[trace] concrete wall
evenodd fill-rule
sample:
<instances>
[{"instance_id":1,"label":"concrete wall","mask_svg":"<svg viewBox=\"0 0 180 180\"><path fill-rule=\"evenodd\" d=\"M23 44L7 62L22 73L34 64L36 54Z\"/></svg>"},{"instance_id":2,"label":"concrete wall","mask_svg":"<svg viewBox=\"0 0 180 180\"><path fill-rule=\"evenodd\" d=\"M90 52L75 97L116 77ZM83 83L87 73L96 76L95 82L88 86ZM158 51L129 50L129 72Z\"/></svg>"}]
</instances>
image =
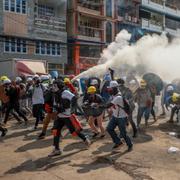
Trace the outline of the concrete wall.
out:
<instances>
[{"instance_id":1,"label":"concrete wall","mask_svg":"<svg viewBox=\"0 0 180 180\"><path fill-rule=\"evenodd\" d=\"M34 20L35 15L34 12L35 4L36 0L27 0L27 23L28 25L27 29L27 33L25 36L23 33L22 37L19 33L18 37L26 38L31 39L31 41L27 41L28 45L29 43L31 44L35 43L35 40L39 40L54 41L61 43L62 41L61 50L61 56L57 56L37 55L35 53L35 47L28 47L27 52L26 54L14 53L5 53L4 50L4 43L0 41L0 61L5 60L11 60L14 58L27 59L40 60L44 60L50 63L55 64L66 64L67 62L67 44L66 46L67 38L67 32L50 30L44 28L40 28L35 25ZM62 0L39 0L39 2L44 3L49 3L56 7L56 15L66 21L66 1ZM4 33L4 25L3 18L5 13L3 10L3 0L0 0L0 35L2 35L9 36L7 35L13 36L17 35L16 33L11 31L11 33ZM9 26L12 28L15 26L15 24L13 24ZM3 39L1 38L0 38L1 41ZM12 15L15 13L11 13ZM0 69L1 71L1 66ZM8 71L8 66L7 69Z\"/></svg>"}]
</instances>

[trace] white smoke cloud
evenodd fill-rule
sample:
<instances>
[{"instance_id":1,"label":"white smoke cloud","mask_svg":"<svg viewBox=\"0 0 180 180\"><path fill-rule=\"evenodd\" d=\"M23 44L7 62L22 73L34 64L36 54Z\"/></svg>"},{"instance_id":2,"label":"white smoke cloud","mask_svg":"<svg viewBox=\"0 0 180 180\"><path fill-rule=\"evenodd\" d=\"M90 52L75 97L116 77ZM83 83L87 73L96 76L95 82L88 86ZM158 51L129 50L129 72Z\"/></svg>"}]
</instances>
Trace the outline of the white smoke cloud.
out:
<instances>
[{"instance_id":1,"label":"white smoke cloud","mask_svg":"<svg viewBox=\"0 0 180 180\"><path fill-rule=\"evenodd\" d=\"M169 81L176 78L180 77L180 39L175 39L170 43L165 35L158 36L160 35L147 35L143 37L135 44L130 46L128 42L130 38L130 34L124 30L117 35L115 42L111 43L108 48L104 50L102 54L98 65L80 74L78 77L99 76L104 75L109 67L113 69L117 70L122 68L124 64L128 65L135 68L140 65L145 68L145 70L149 72L153 72L159 75L164 79Z\"/></svg>"}]
</instances>

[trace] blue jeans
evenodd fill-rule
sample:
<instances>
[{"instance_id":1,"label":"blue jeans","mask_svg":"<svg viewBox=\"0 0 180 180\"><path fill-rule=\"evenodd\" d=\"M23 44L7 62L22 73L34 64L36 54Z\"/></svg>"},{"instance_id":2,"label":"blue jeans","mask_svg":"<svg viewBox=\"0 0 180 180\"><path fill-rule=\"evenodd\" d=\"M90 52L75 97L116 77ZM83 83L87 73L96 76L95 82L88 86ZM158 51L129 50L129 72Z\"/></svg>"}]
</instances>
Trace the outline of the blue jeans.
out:
<instances>
[{"instance_id":1,"label":"blue jeans","mask_svg":"<svg viewBox=\"0 0 180 180\"><path fill-rule=\"evenodd\" d=\"M144 115L145 119L146 124L148 120L150 115L151 109L152 108L146 107L138 107L137 121L137 125L139 128L139 124L140 126L142 116Z\"/></svg>"},{"instance_id":2,"label":"blue jeans","mask_svg":"<svg viewBox=\"0 0 180 180\"><path fill-rule=\"evenodd\" d=\"M132 145L131 139L130 138L127 134L126 130L127 122L127 118L118 118L112 117L112 118L109 123L107 127L107 130L110 135L112 139L115 144L120 144L121 142L120 136L121 137L125 140L125 141L128 147L131 147ZM115 128L117 127L117 125L120 131L120 135L119 137L115 131Z\"/></svg>"}]
</instances>

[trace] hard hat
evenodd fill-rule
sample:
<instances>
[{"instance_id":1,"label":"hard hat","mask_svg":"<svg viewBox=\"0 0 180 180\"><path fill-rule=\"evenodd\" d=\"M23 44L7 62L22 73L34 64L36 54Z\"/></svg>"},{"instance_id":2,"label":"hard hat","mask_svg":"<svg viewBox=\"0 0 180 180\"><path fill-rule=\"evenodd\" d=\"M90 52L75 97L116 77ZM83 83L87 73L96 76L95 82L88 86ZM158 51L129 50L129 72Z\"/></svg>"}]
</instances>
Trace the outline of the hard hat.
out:
<instances>
[{"instance_id":1,"label":"hard hat","mask_svg":"<svg viewBox=\"0 0 180 180\"><path fill-rule=\"evenodd\" d=\"M40 77L41 81L48 80L49 80L49 76L47 75L41 75Z\"/></svg>"},{"instance_id":2,"label":"hard hat","mask_svg":"<svg viewBox=\"0 0 180 180\"><path fill-rule=\"evenodd\" d=\"M136 81L134 80L132 80L128 83L131 85L135 85L136 83Z\"/></svg>"},{"instance_id":3,"label":"hard hat","mask_svg":"<svg viewBox=\"0 0 180 180\"><path fill-rule=\"evenodd\" d=\"M172 100L174 103L178 101L179 99L180 101L180 94L174 93L173 92L172 99Z\"/></svg>"},{"instance_id":4,"label":"hard hat","mask_svg":"<svg viewBox=\"0 0 180 180\"><path fill-rule=\"evenodd\" d=\"M9 79L5 79L2 84L4 85L9 84L11 84L11 80Z\"/></svg>"},{"instance_id":5,"label":"hard hat","mask_svg":"<svg viewBox=\"0 0 180 180\"><path fill-rule=\"evenodd\" d=\"M3 81L9 78L6 76L1 76L0 80Z\"/></svg>"},{"instance_id":6,"label":"hard hat","mask_svg":"<svg viewBox=\"0 0 180 180\"><path fill-rule=\"evenodd\" d=\"M111 81L109 86L107 87L110 88L114 88L119 86L118 82L116 81Z\"/></svg>"},{"instance_id":7,"label":"hard hat","mask_svg":"<svg viewBox=\"0 0 180 180\"><path fill-rule=\"evenodd\" d=\"M140 81L140 86L142 87L146 87L147 85L146 81L143 79Z\"/></svg>"},{"instance_id":8,"label":"hard hat","mask_svg":"<svg viewBox=\"0 0 180 180\"><path fill-rule=\"evenodd\" d=\"M96 91L96 87L92 86L90 86L87 91L87 93L92 94L94 94Z\"/></svg>"},{"instance_id":9,"label":"hard hat","mask_svg":"<svg viewBox=\"0 0 180 180\"><path fill-rule=\"evenodd\" d=\"M98 83L99 82L95 79L93 79L90 84L90 85L94 86L92 85L97 85Z\"/></svg>"},{"instance_id":10,"label":"hard hat","mask_svg":"<svg viewBox=\"0 0 180 180\"><path fill-rule=\"evenodd\" d=\"M35 74L33 77L33 80L40 80L40 79L39 75Z\"/></svg>"},{"instance_id":11,"label":"hard hat","mask_svg":"<svg viewBox=\"0 0 180 180\"><path fill-rule=\"evenodd\" d=\"M168 86L166 90L168 91L166 92L174 91L174 87L171 85L169 86Z\"/></svg>"},{"instance_id":12,"label":"hard hat","mask_svg":"<svg viewBox=\"0 0 180 180\"><path fill-rule=\"evenodd\" d=\"M71 82L69 78L64 78L64 83L66 84Z\"/></svg>"},{"instance_id":13,"label":"hard hat","mask_svg":"<svg viewBox=\"0 0 180 180\"><path fill-rule=\"evenodd\" d=\"M27 82L31 82L33 80L30 76L28 79L27 77Z\"/></svg>"},{"instance_id":14,"label":"hard hat","mask_svg":"<svg viewBox=\"0 0 180 180\"><path fill-rule=\"evenodd\" d=\"M15 80L15 82L21 82L22 80L22 78L20 77L16 77Z\"/></svg>"}]
</instances>

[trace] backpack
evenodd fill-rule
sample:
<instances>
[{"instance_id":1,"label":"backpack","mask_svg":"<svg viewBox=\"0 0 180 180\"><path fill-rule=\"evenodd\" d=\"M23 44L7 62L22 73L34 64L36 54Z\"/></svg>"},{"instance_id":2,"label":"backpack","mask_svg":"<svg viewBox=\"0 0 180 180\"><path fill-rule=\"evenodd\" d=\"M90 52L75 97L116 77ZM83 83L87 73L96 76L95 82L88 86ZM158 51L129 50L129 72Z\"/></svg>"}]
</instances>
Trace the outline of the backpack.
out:
<instances>
[{"instance_id":1,"label":"backpack","mask_svg":"<svg viewBox=\"0 0 180 180\"><path fill-rule=\"evenodd\" d=\"M128 114L126 115L130 115L131 111L131 109L128 101L123 97L123 101L124 107L121 108Z\"/></svg>"},{"instance_id":2,"label":"backpack","mask_svg":"<svg viewBox=\"0 0 180 180\"><path fill-rule=\"evenodd\" d=\"M118 106L125 111L127 115L130 115L131 111L132 113L131 108L128 101L122 96L120 97L122 97L124 106L122 107L123 106ZM119 94L118 95L119 97Z\"/></svg>"}]
</instances>

